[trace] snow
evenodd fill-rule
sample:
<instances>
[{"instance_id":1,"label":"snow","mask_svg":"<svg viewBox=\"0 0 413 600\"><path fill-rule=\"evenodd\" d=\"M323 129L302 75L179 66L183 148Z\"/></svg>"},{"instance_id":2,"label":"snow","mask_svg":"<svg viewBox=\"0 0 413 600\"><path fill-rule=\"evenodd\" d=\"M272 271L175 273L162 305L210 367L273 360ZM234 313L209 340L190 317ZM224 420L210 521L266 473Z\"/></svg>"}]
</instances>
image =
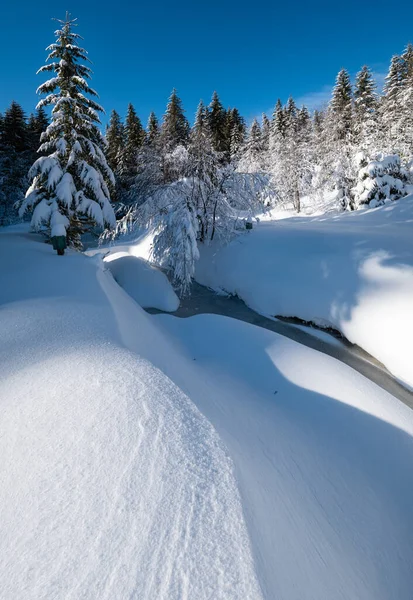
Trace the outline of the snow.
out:
<instances>
[{"instance_id":1,"label":"snow","mask_svg":"<svg viewBox=\"0 0 413 600\"><path fill-rule=\"evenodd\" d=\"M179 351L186 353L191 372L176 371L169 366L168 374L197 404L224 440L234 461L257 570L264 597L269 600L323 600L355 598L359 600L410 599L413 580L412 514L413 478L411 463L413 456L413 418L411 410L351 369L335 360L269 331L223 317L204 315L182 319L162 315L156 317L166 332L180 341Z\"/></svg>"},{"instance_id":2,"label":"snow","mask_svg":"<svg viewBox=\"0 0 413 600\"><path fill-rule=\"evenodd\" d=\"M185 394L142 356L146 354L163 355L171 362L171 349L148 317L93 260L70 251L59 264L49 245L33 241L21 228L0 233L1 276L9 285L0 287L0 360L2 367L0 386L2 421L0 441L0 502L2 509L0 544L0 597L9 599L76 598L122 600L129 598L169 600L261 598L231 460L217 434ZM119 331L118 317L139 328L140 356L126 349ZM115 314L112 305L119 297L120 314Z\"/></svg>"},{"instance_id":3,"label":"snow","mask_svg":"<svg viewBox=\"0 0 413 600\"><path fill-rule=\"evenodd\" d=\"M226 246L215 243L203 248L196 269L196 278L199 283L237 295L259 313L271 316L293 316L337 329L352 342L357 344L384 364L395 376L413 387L413 321L411 309L413 294L413 195L372 210L362 210L333 216L297 217L259 223L251 233L241 235Z\"/></svg>"},{"instance_id":4,"label":"snow","mask_svg":"<svg viewBox=\"0 0 413 600\"><path fill-rule=\"evenodd\" d=\"M0 287L0 398L2 414L0 480L1 525L0 546L0 598L58 598L166 600L246 599L285 600L371 600L410 600L413 581L413 471L413 420L411 410L377 386L340 362L272 332L231 319L208 314L181 320L169 315L148 316L114 280L100 259L69 251L63 259L20 227L4 229L0 234L0 278L8 284ZM264 224L244 238L260 237Z\"/></svg>"},{"instance_id":5,"label":"snow","mask_svg":"<svg viewBox=\"0 0 413 600\"><path fill-rule=\"evenodd\" d=\"M144 259L118 252L107 257L105 263L111 272L116 281L138 304L144 308L154 308L168 312L173 312L177 310L179 306L179 300L168 279L164 273Z\"/></svg>"}]
</instances>

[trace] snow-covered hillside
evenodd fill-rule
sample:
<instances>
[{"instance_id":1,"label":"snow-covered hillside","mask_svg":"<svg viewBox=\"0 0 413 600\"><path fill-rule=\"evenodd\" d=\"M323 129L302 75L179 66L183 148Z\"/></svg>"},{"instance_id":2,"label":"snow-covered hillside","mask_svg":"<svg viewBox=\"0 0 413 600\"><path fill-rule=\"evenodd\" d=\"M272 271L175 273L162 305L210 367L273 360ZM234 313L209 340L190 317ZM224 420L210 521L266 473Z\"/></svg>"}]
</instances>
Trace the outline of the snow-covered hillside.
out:
<instances>
[{"instance_id":1,"label":"snow-covered hillside","mask_svg":"<svg viewBox=\"0 0 413 600\"><path fill-rule=\"evenodd\" d=\"M70 252L63 258L21 227L0 232L0 352L1 370L0 501L2 509L0 545L0 597L12 600L26 598L195 599L325 600L355 598L362 600L410 600L413 581L412 517L413 487L413 416L409 409L357 373L333 359L272 333L231 319L209 315L182 320L169 315L148 316L115 282L100 260Z\"/></svg>"},{"instance_id":2,"label":"snow-covered hillside","mask_svg":"<svg viewBox=\"0 0 413 600\"><path fill-rule=\"evenodd\" d=\"M231 462L216 432L195 406L164 374L142 357L153 354L171 357L172 349L147 316L94 261L74 252L59 258L50 247L19 229L0 232L0 400L1 406L0 451L2 458L0 469L0 597L8 600L64 598L111 599L153 599L260 598L243 513ZM111 301L120 295L132 309L121 316L139 329L135 342L141 357L125 348L119 328L120 313L114 312Z\"/></svg>"},{"instance_id":3,"label":"snow-covered hillside","mask_svg":"<svg viewBox=\"0 0 413 600\"><path fill-rule=\"evenodd\" d=\"M311 217L294 217L262 222L249 234L240 236L224 248L217 242L202 249L201 258L197 265L196 278L202 284L238 295L252 308L265 315L293 316L340 330L350 341L359 345L382 362L397 377L413 387L413 320L412 316L413 284L413 195L376 209L335 215Z\"/></svg>"}]
</instances>

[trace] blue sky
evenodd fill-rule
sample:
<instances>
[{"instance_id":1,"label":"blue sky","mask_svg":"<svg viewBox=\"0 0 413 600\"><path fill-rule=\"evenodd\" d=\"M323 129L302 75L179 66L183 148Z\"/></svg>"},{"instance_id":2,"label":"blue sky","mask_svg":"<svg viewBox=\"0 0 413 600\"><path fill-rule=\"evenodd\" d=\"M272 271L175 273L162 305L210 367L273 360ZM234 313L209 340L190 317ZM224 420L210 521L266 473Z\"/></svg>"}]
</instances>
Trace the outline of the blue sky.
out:
<instances>
[{"instance_id":1,"label":"blue sky","mask_svg":"<svg viewBox=\"0 0 413 600\"><path fill-rule=\"evenodd\" d=\"M413 8L411 2L403 1L395 6L391 23L388 11L375 2L292 2L209 0L205 2L183 0L142 2L121 0L96 2L73 0L64 4L47 0L40 2L22 0L2 6L0 26L0 112L15 98L30 113L37 103L35 92L45 75L34 75L46 58L45 47L53 41L56 26L51 17L63 18L67 9L78 19L80 33L93 63L94 76L92 82L108 114L113 107L124 116L128 102L133 102L144 123L152 109L161 117L171 90L175 85L182 100L188 116L192 120L199 98L208 102L215 88L225 106L236 106L248 120L264 111L270 111L279 96L285 102L289 95L311 107L327 101L338 70L345 66L353 76L363 64L368 64L382 81L392 54L401 52L408 41L413 41Z\"/></svg>"}]
</instances>

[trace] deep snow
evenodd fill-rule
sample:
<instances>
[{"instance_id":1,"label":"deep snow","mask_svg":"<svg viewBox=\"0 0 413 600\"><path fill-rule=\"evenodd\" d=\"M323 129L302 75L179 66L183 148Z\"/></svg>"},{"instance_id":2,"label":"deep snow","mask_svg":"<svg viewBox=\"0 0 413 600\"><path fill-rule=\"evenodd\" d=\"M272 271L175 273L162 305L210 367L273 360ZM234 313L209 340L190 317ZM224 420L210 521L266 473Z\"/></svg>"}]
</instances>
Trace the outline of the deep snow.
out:
<instances>
[{"instance_id":1,"label":"deep snow","mask_svg":"<svg viewBox=\"0 0 413 600\"><path fill-rule=\"evenodd\" d=\"M95 260L70 252L64 257L58 257L49 246L34 240L20 228L0 232L0 399L2 416L0 434L0 597L8 600L61 598L70 599L151 599L261 598L231 460L214 430L192 402L166 377L142 356L153 354L171 356L168 343L152 324L152 319L130 300L133 309L127 317L139 328L136 343L142 357L125 349L119 330L118 319L104 290L122 298L125 294Z\"/></svg>"},{"instance_id":2,"label":"deep snow","mask_svg":"<svg viewBox=\"0 0 413 600\"><path fill-rule=\"evenodd\" d=\"M293 217L260 222L251 233L241 235L224 247L217 242L201 248L201 260L197 263L196 278L201 284L237 295L256 311L265 315L293 316L337 329L380 361L399 379L413 387L413 319L412 314L413 292L413 195L373 210L369 209L344 214L310 217Z\"/></svg>"},{"instance_id":3,"label":"deep snow","mask_svg":"<svg viewBox=\"0 0 413 600\"><path fill-rule=\"evenodd\" d=\"M269 331L226 318L209 315L181 320L171 316L148 316L115 282L100 260L71 253L62 258L17 227L0 232L0 359L1 363L0 398L2 409L0 483L2 513L0 543L0 596L7 598L106 598L173 599L214 598L308 600L357 599L364 600L410 600L413 581L413 472L413 413L383 390L335 360Z\"/></svg>"},{"instance_id":4,"label":"deep snow","mask_svg":"<svg viewBox=\"0 0 413 600\"><path fill-rule=\"evenodd\" d=\"M173 289L166 275L147 260L130 255L126 253L119 253L110 254L105 261L105 265L108 267L117 283L143 308L155 308L167 312L173 312L177 310L179 306L179 299Z\"/></svg>"}]
</instances>

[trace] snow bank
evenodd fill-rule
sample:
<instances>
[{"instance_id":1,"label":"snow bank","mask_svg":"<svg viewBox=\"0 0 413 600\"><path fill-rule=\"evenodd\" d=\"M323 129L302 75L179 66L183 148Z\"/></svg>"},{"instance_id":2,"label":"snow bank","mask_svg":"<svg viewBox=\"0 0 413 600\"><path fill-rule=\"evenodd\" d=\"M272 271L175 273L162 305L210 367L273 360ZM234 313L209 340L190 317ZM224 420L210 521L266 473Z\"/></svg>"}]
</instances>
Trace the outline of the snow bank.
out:
<instances>
[{"instance_id":1,"label":"snow bank","mask_svg":"<svg viewBox=\"0 0 413 600\"><path fill-rule=\"evenodd\" d=\"M177 310L179 306L179 300L165 274L150 263L142 258L137 257L123 253L116 253L108 256L105 260L105 263L111 272L114 278L121 287L141 306L145 308L154 308L168 312L173 312Z\"/></svg>"},{"instance_id":2,"label":"snow bank","mask_svg":"<svg viewBox=\"0 0 413 600\"><path fill-rule=\"evenodd\" d=\"M196 403L214 426L228 447L235 464L245 514L251 537L259 580L266 599L289 600L411 600L413 581L413 517L411 508L413 501L413 411L351 369L332 358L300 345L275 333L228 318L203 314L185 320L159 314L156 318L170 337L180 341L179 352L187 354L188 370L169 368L169 375Z\"/></svg>"},{"instance_id":3,"label":"snow bank","mask_svg":"<svg viewBox=\"0 0 413 600\"><path fill-rule=\"evenodd\" d=\"M150 319L95 261L69 251L62 263L47 244L35 241L20 228L0 232L0 280L7 283L0 286L0 402L2 417L0 444L0 502L2 514L0 526L0 597L10 599L73 598L119 600L131 597L146 600L218 599L261 598L252 559L250 544L231 461L213 428L183 392L143 357L154 355L174 363L172 348ZM121 319L134 331L135 352L127 351L119 328Z\"/></svg>"},{"instance_id":4,"label":"snow bank","mask_svg":"<svg viewBox=\"0 0 413 600\"><path fill-rule=\"evenodd\" d=\"M412 311L413 289L413 195L373 210L367 210L333 216L299 217L260 223L251 233L240 236L227 246L220 247L219 242L201 249L201 258L197 265L196 278L199 283L238 295L252 308L265 315L297 316L305 320L337 328L351 341L359 345L382 362L397 377L413 387L413 322Z\"/></svg>"}]
</instances>

